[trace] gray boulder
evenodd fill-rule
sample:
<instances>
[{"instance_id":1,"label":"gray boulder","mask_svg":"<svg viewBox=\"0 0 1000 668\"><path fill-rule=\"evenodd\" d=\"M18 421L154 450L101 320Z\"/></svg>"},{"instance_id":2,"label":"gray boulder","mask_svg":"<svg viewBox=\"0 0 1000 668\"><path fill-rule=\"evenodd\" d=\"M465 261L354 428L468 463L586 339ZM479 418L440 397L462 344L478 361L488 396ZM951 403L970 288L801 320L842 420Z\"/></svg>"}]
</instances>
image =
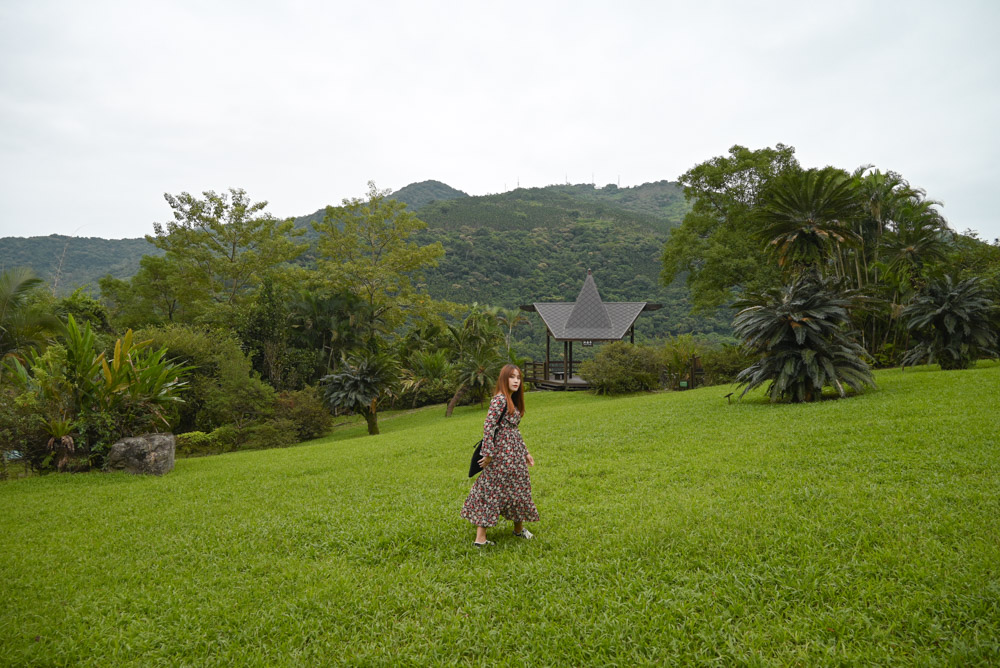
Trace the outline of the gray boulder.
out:
<instances>
[{"instance_id":1,"label":"gray boulder","mask_svg":"<svg viewBox=\"0 0 1000 668\"><path fill-rule=\"evenodd\" d=\"M139 436L123 438L113 445L106 460L105 468L109 471L124 471L135 474L163 475L173 470L175 455L175 438L173 434L146 434Z\"/></svg>"}]
</instances>

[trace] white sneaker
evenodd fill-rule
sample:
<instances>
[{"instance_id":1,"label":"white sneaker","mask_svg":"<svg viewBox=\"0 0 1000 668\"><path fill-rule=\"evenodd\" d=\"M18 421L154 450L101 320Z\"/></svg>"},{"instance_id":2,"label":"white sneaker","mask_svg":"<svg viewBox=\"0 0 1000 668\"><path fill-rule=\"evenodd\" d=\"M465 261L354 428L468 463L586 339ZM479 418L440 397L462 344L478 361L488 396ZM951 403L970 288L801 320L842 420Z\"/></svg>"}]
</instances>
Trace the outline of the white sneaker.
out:
<instances>
[{"instance_id":1,"label":"white sneaker","mask_svg":"<svg viewBox=\"0 0 1000 668\"><path fill-rule=\"evenodd\" d=\"M513 536L529 540L533 538L533 534L526 529L522 529L521 533L514 532Z\"/></svg>"}]
</instances>

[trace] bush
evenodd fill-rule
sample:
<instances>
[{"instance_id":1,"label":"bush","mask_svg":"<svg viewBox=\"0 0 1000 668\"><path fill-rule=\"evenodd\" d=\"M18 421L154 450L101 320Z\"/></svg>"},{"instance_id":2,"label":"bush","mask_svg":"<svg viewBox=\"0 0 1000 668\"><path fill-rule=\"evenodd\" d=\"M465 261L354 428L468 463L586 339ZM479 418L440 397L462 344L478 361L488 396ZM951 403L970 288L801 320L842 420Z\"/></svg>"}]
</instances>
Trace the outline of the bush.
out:
<instances>
[{"instance_id":1,"label":"bush","mask_svg":"<svg viewBox=\"0 0 1000 668\"><path fill-rule=\"evenodd\" d=\"M194 431L181 434L175 435L175 455L182 457L215 454L216 452L211 435L200 431Z\"/></svg>"},{"instance_id":2,"label":"bush","mask_svg":"<svg viewBox=\"0 0 1000 668\"><path fill-rule=\"evenodd\" d=\"M759 360L759 355L751 352L738 345L725 344L720 347L708 348L701 353L701 361L705 373L704 380L704 385L718 385L734 383L737 376L742 370L751 366Z\"/></svg>"},{"instance_id":3,"label":"bush","mask_svg":"<svg viewBox=\"0 0 1000 668\"><path fill-rule=\"evenodd\" d=\"M647 347L616 341L604 345L597 353L593 359L583 362L580 369L581 377L588 381L598 394L620 394L632 392L653 390L659 387L659 378L664 366L656 350Z\"/></svg>"},{"instance_id":4,"label":"bush","mask_svg":"<svg viewBox=\"0 0 1000 668\"><path fill-rule=\"evenodd\" d=\"M246 428L241 434L243 441L240 449L255 450L282 447L297 444L299 440L296 429L296 422L288 419L277 419L252 425Z\"/></svg>"},{"instance_id":5,"label":"bush","mask_svg":"<svg viewBox=\"0 0 1000 668\"><path fill-rule=\"evenodd\" d=\"M296 436L299 441L309 440L321 437L328 433L332 424L332 416L315 388L307 387L302 390L280 393L276 400L277 414L294 423Z\"/></svg>"},{"instance_id":6,"label":"bush","mask_svg":"<svg viewBox=\"0 0 1000 668\"><path fill-rule=\"evenodd\" d=\"M143 330L137 335L154 340L154 346L167 348L169 357L194 366L188 375L189 384L184 403L178 406L172 420L176 432L181 433L197 430L207 432L226 424L244 425L261 418L268 418L274 402L274 391L252 373L251 365L239 344L229 333L193 328L181 324Z\"/></svg>"}]
</instances>

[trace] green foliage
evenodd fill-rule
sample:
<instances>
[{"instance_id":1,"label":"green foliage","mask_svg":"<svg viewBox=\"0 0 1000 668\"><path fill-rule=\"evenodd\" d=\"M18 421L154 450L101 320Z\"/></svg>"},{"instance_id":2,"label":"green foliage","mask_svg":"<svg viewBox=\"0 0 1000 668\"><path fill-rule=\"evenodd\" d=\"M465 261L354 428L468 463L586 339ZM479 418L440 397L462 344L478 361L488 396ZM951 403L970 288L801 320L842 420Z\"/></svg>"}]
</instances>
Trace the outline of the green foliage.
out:
<instances>
[{"instance_id":1,"label":"green foliage","mask_svg":"<svg viewBox=\"0 0 1000 668\"><path fill-rule=\"evenodd\" d=\"M456 405L466 397L482 402L493 390L499 373L509 357L504 352L504 336L495 310L481 307L474 303L460 326L449 326L448 330L452 338L452 351L453 355L451 369L454 393L448 403L445 416L450 416Z\"/></svg>"},{"instance_id":2,"label":"green foliage","mask_svg":"<svg viewBox=\"0 0 1000 668\"><path fill-rule=\"evenodd\" d=\"M610 395L657 389L660 385L660 376L663 369L662 357L651 347L633 345L619 341L603 344L593 358L582 363L580 369L580 374L591 386L596 393Z\"/></svg>"},{"instance_id":3,"label":"green foliage","mask_svg":"<svg viewBox=\"0 0 1000 668\"><path fill-rule=\"evenodd\" d=\"M391 194L391 198L407 205L408 209L415 211L434 201L444 201L467 198L468 194L438 181L430 180L410 184Z\"/></svg>"},{"instance_id":4,"label":"green foliage","mask_svg":"<svg viewBox=\"0 0 1000 668\"><path fill-rule=\"evenodd\" d=\"M992 327L992 322L997 306L990 301L979 279L973 278L954 283L949 275L944 280L933 282L904 309L902 315L907 321L907 327L923 339L905 355L904 364L916 364L925 361L932 363L937 362L943 370L966 369L975 359L985 355L997 356L997 336Z\"/></svg>"},{"instance_id":5,"label":"green foliage","mask_svg":"<svg viewBox=\"0 0 1000 668\"><path fill-rule=\"evenodd\" d=\"M249 450L254 450L285 447L298 443L297 423L292 419L277 418L277 419L256 423L248 427L242 435L244 439L240 449Z\"/></svg>"},{"instance_id":6,"label":"green foliage","mask_svg":"<svg viewBox=\"0 0 1000 668\"><path fill-rule=\"evenodd\" d=\"M718 307L729 303L737 293L759 291L777 284L779 272L768 262L760 244L756 211L774 180L784 172L798 168L793 147L778 144L774 147L753 151L738 145L732 146L728 156L719 156L698 165L679 177L691 208L679 228L673 229L662 252L662 281L669 285L675 278L686 275L694 304L701 308Z\"/></svg>"},{"instance_id":7,"label":"green foliage","mask_svg":"<svg viewBox=\"0 0 1000 668\"><path fill-rule=\"evenodd\" d=\"M989 666L1000 661L997 554L1000 453L995 440L1000 364L982 363L961 373L925 369L877 372L881 390L836 403L771 405L757 395L729 406L717 388L610 398L581 393L532 393L521 429L537 463L530 474L541 517L532 542L513 539L508 522L489 532L495 551L473 552L473 528L457 514L470 485L460 468L468 463L470 436L482 427L485 410L464 406L448 421L432 408L386 418L381 437L362 437L364 426L338 428L330 438L300 447L181 460L167 477L51 476L0 483L0 561L4 568L0 653L10 665L365 665L546 665Z\"/></svg>"},{"instance_id":8,"label":"green foliage","mask_svg":"<svg viewBox=\"0 0 1000 668\"><path fill-rule=\"evenodd\" d=\"M152 340L154 345L165 348L172 359L193 367L189 380L186 402L177 406L171 421L177 433L196 430L208 432L227 423L242 428L259 419L266 419L273 410L275 391L253 374L251 365L236 339L229 332L174 324L163 327L142 330L139 335Z\"/></svg>"},{"instance_id":9,"label":"green foliage","mask_svg":"<svg viewBox=\"0 0 1000 668\"><path fill-rule=\"evenodd\" d=\"M317 244L321 274L333 289L352 292L364 302L364 339L367 345L380 336L391 333L404 322L407 315L418 317L427 312L428 299L413 283L414 277L425 267L436 265L444 250L439 243L420 245L409 239L414 233L425 228L426 224L406 209L405 205L389 198L389 191L379 191L372 181L366 198L345 199L341 207L328 207L323 222L312 225L320 235Z\"/></svg>"},{"instance_id":10,"label":"green foliage","mask_svg":"<svg viewBox=\"0 0 1000 668\"><path fill-rule=\"evenodd\" d=\"M326 435L330 430L332 423L332 417L315 387L307 387L302 390L281 392L277 397L275 414L293 422L296 441L310 440Z\"/></svg>"},{"instance_id":11,"label":"green foliage","mask_svg":"<svg viewBox=\"0 0 1000 668\"><path fill-rule=\"evenodd\" d=\"M173 210L174 220L165 224L154 223L155 234L145 239L165 252L166 261L183 277L187 286L209 298L215 304L234 306L257 284L280 267L296 259L307 249L306 245L296 243L295 238L302 235L291 219L282 221L264 212L267 201L253 203L242 189L230 189L228 193L204 192L202 200L184 192L177 196L163 195Z\"/></svg>"},{"instance_id":12,"label":"green foliage","mask_svg":"<svg viewBox=\"0 0 1000 668\"><path fill-rule=\"evenodd\" d=\"M0 256L3 260L3 268L18 267L29 267L50 286L51 293L58 296L68 295L82 286L96 285L101 277L109 274L118 277L128 277L135 274L144 255L160 255L160 251L141 238L129 239L109 239L53 235L41 237L0 237Z\"/></svg>"},{"instance_id":13,"label":"green foliage","mask_svg":"<svg viewBox=\"0 0 1000 668\"><path fill-rule=\"evenodd\" d=\"M29 269L20 267L0 271L0 361L9 356L22 356L33 347L44 345L46 336L58 329L59 323L49 312L32 304L29 299L32 293L42 285L42 281Z\"/></svg>"},{"instance_id":14,"label":"green foliage","mask_svg":"<svg viewBox=\"0 0 1000 668\"><path fill-rule=\"evenodd\" d=\"M324 398L330 408L334 410L361 413L366 418L369 435L379 434L377 415L380 404L386 403L391 397L398 382L399 374L398 361L388 353L362 350L348 359L338 372L325 376L321 381L323 386Z\"/></svg>"},{"instance_id":15,"label":"green foliage","mask_svg":"<svg viewBox=\"0 0 1000 668\"><path fill-rule=\"evenodd\" d=\"M819 400L825 386L832 385L841 397L845 396L845 385L859 392L867 385L874 386L874 380L865 359L866 354L863 348L852 340L845 328L849 323L849 310L852 305L852 296L838 292L833 283L814 274L804 274L785 287L754 296L740 303L741 308L734 321L734 331L743 338L748 348L761 354L761 359L738 375L737 380L744 388L741 397L767 382L771 383L768 390L771 401L787 397L796 402Z\"/></svg>"},{"instance_id":16,"label":"green foliage","mask_svg":"<svg viewBox=\"0 0 1000 668\"><path fill-rule=\"evenodd\" d=\"M838 246L851 244L860 239L850 227L858 215L859 203L852 188L853 184L847 172L831 167L820 169L788 169L775 180L765 195L764 200L757 213L763 226L759 231L759 235L775 255L779 266L797 272L807 268L815 268L822 272Z\"/></svg>"},{"instance_id":17,"label":"green foliage","mask_svg":"<svg viewBox=\"0 0 1000 668\"><path fill-rule=\"evenodd\" d=\"M7 364L21 393L31 396L38 415L54 437L53 425L71 423L78 434L81 453L91 465L100 465L107 450L118 439L170 425L165 413L169 406L179 402L186 385L184 378L189 368L167 361L165 348L152 349L150 340L136 341L131 330L116 341L110 357L96 349L96 339L89 322L81 329L70 314L65 327L62 345L52 345L43 355L31 350L24 363L12 358ZM62 460L60 470L67 463Z\"/></svg>"},{"instance_id":18,"label":"green foliage","mask_svg":"<svg viewBox=\"0 0 1000 668\"><path fill-rule=\"evenodd\" d=\"M759 355L753 353L738 345L723 344L718 346L704 347L700 353L702 366L705 374L703 380L705 385L717 385L734 383L740 372L756 363L759 359Z\"/></svg>"}]
</instances>

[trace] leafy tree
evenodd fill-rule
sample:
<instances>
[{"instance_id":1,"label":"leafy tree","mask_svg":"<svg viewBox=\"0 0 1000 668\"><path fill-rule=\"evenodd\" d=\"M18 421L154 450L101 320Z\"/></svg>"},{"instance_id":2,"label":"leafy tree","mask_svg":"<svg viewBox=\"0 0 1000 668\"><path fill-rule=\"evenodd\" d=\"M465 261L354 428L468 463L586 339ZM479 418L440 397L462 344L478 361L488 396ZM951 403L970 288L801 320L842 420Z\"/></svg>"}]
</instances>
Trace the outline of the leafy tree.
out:
<instances>
[{"instance_id":1,"label":"leafy tree","mask_svg":"<svg viewBox=\"0 0 1000 668\"><path fill-rule=\"evenodd\" d=\"M13 268L0 272L0 360L9 356L23 357L32 347L44 345L48 335L58 330L59 322L53 315L29 300L32 292L42 285L42 281L29 269L21 268Z\"/></svg>"},{"instance_id":2,"label":"leafy tree","mask_svg":"<svg viewBox=\"0 0 1000 668\"><path fill-rule=\"evenodd\" d=\"M443 252L440 242L421 246L410 240L411 235L427 226L399 202L388 198L390 191L379 191L371 181L367 198L345 199L341 207L327 207L323 221L312 225L320 235L317 246L320 256L318 262L321 273L335 290L350 290L366 303L364 330L366 342L391 333L403 323L407 312L417 315L427 312L429 299L413 284L414 276L426 267L435 266Z\"/></svg>"},{"instance_id":3,"label":"leafy tree","mask_svg":"<svg viewBox=\"0 0 1000 668\"><path fill-rule=\"evenodd\" d=\"M814 273L807 273L797 278L790 284L747 299L737 304L742 308L734 319L734 329L750 349L763 355L759 361L738 374L737 381L744 389L741 396L768 381L771 401L787 397L797 402L819 400L824 387L831 384L843 398L846 386L860 392L866 385L875 386L874 379L866 362L864 349L852 340L845 329L850 321L851 296L840 293L830 280L824 280Z\"/></svg>"},{"instance_id":4,"label":"leafy tree","mask_svg":"<svg viewBox=\"0 0 1000 668\"><path fill-rule=\"evenodd\" d=\"M253 424L270 418L274 408L275 396L274 390L259 378L233 332L179 324L171 324L139 331L138 336L152 340L154 346L165 348L173 361L193 367L188 376L185 402L174 405L171 420L176 434L197 430L207 433L227 425L237 432Z\"/></svg>"},{"instance_id":5,"label":"leafy tree","mask_svg":"<svg viewBox=\"0 0 1000 668\"><path fill-rule=\"evenodd\" d=\"M129 280L115 279L110 274L99 280L102 298L110 313L111 320L119 327L140 327L178 322L195 322L209 306L210 292L208 283L178 262L159 255L146 255L141 258L138 272Z\"/></svg>"},{"instance_id":6,"label":"leafy tree","mask_svg":"<svg viewBox=\"0 0 1000 668\"><path fill-rule=\"evenodd\" d=\"M155 235L145 238L163 251L168 262L175 263L188 283L202 287L216 304L233 305L265 277L281 265L292 261L306 251L306 245L296 243L294 239L304 232L295 228L292 218L282 221L265 212L267 201L253 203L242 189L230 189L228 193L204 192L201 199L184 192L177 196L163 195L173 210L174 220L164 224L154 223Z\"/></svg>"},{"instance_id":7,"label":"leafy tree","mask_svg":"<svg viewBox=\"0 0 1000 668\"><path fill-rule=\"evenodd\" d=\"M362 346L361 323L365 321L366 305L358 296L347 290L336 292L303 289L293 293L288 303L289 317L289 335L294 348L314 351L318 356L316 367L320 376L333 372L337 360L341 359L349 351ZM310 383L319 380L317 376L309 379Z\"/></svg>"},{"instance_id":8,"label":"leafy tree","mask_svg":"<svg viewBox=\"0 0 1000 668\"><path fill-rule=\"evenodd\" d=\"M904 364L916 364L925 360L931 363L937 362L945 370L968 368L975 359L984 354L996 356L997 337L992 328L991 320L996 307L988 298L979 278L972 278L955 283L949 275L942 280L933 282L903 310L903 317L907 319L907 326L924 339L908 351L904 359Z\"/></svg>"},{"instance_id":9,"label":"leafy tree","mask_svg":"<svg viewBox=\"0 0 1000 668\"><path fill-rule=\"evenodd\" d=\"M368 350L362 350L346 361L339 371L326 376L321 380L325 399L331 409L361 413L366 419L369 435L377 435L379 431L377 416L379 407L391 398L393 390L398 382L399 370L397 360L387 353Z\"/></svg>"},{"instance_id":10,"label":"leafy tree","mask_svg":"<svg viewBox=\"0 0 1000 668\"><path fill-rule=\"evenodd\" d=\"M686 273L694 305L700 308L721 306L731 301L740 292L758 290L778 283L778 272L767 262L758 240L756 210L772 182L785 171L799 167L792 147L779 144L774 147L753 151L738 145L731 147L728 156L719 156L696 166L680 177L685 196L692 207L680 226L672 230L663 251L661 280L668 285L677 277Z\"/></svg>"}]
</instances>

